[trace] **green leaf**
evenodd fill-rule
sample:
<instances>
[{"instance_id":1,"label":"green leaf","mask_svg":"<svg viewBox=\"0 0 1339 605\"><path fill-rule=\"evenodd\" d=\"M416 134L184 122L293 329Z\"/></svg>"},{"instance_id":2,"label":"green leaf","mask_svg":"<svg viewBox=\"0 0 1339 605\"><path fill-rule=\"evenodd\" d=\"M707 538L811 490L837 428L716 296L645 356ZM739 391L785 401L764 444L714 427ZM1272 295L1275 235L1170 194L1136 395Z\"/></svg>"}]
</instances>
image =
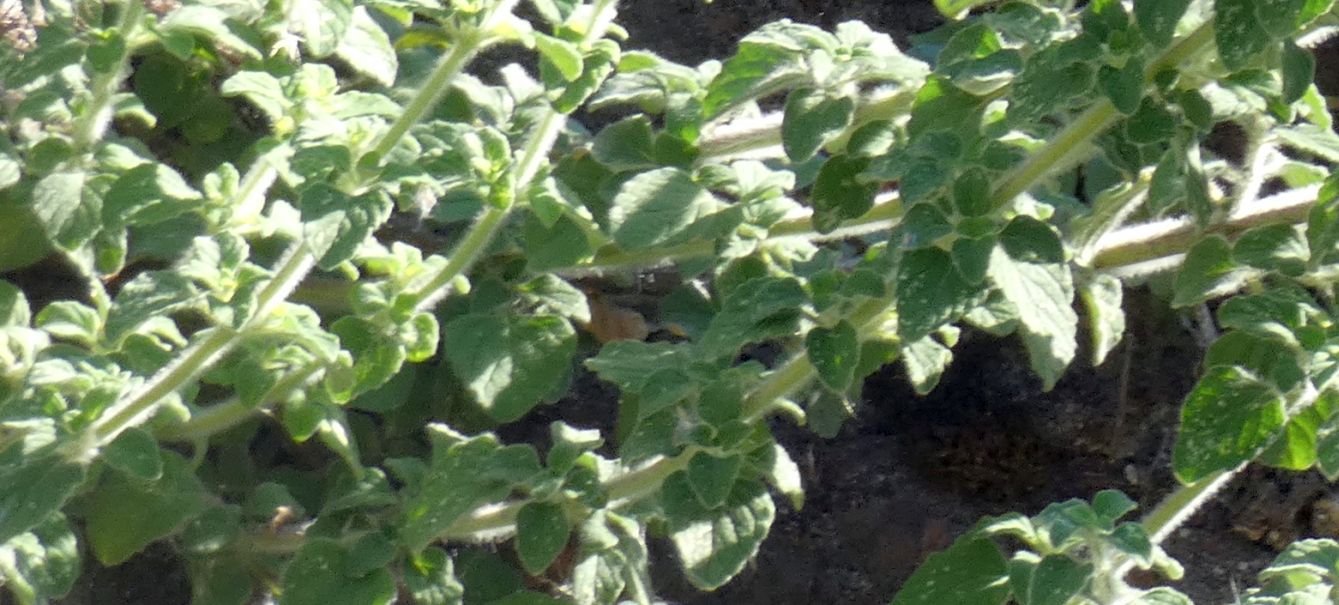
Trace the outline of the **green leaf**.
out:
<instances>
[{"instance_id":1,"label":"green leaf","mask_svg":"<svg viewBox=\"0 0 1339 605\"><path fill-rule=\"evenodd\" d=\"M242 70L236 73L223 82L219 92L224 96L242 96L258 109L262 111L269 120L274 121L278 120L287 114L292 103L284 92L283 84L274 76L266 72Z\"/></svg>"},{"instance_id":2,"label":"green leaf","mask_svg":"<svg viewBox=\"0 0 1339 605\"><path fill-rule=\"evenodd\" d=\"M1219 56L1226 67L1231 70L1239 70L1247 66L1252 60L1261 55L1272 44L1272 39L1256 9L1257 0L1214 0L1215 17L1213 21L1215 37Z\"/></svg>"},{"instance_id":3,"label":"green leaf","mask_svg":"<svg viewBox=\"0 0 1339 605\"><path fill-rule=\"evenodd\" d=\"M803 482L800 470L785 448L774 442L771 448L764 450L763 460L764 464L760 465L767 480L778 492L787 496L795 510L802 510L804 502Z\"/></svg>"},{"instance_id":4,"label":"green leaf","mask_svg":"<svg viewBox=\"0 0 1339 605\"><path fill-rule=\"evenodd\" d=\"M91 239L100 227L101 199L93 192L86 189L89 179L87 174L79 170L56 171L43 177L33 188L32 197L33 210L38 220L45 229L51 241L67 251L73 251Z\"/></svg>"},{"instance_id":5,"label":"green leaf","mask_svg":"<svg viewBox=\"0 0 1339 605\"><path fill-rule=\"evenodd\" d=\"M940 605L950 603L957 605L1001 605L1007 601L1009 594L1007 563L997 547L989 540L973 535L961 537L947 550L930 555L903 585L892 601L890 605Z\"/></svg>"},{"instance_id":6,"label":"green leaf","mask_svg":"<svg viewBox=\"0 0 1339 605\"><path fill-rule=\"evenodd\" d=\"M1281 70L1283 78L1283 87L1281 99L1284 103L1291 104L1302 98L1315 80L1316 59L1309 51L1300 47L1291 40L1285 40L1282 53Z\"/></svg>"},{"instance_id":7,"label":"green leaf","mask_svg":"<svg viewBox=\"0 0 1339 605\"><path fill-rule=\"evenodd\" d=\"M56 301L43 308L37 315L36 326L57 338L68 340L90 347L97 341L100 330L101 319L96 310L75 301ZM26 317L23 322L9 325L27 325ZM4 312L0 310L0 317L5 316ZM0 325L5 325L4 321L0 319Z\"/></svg>"},{"instance_id":8,"label":"green leaf","mask_svg":"<svg viewBox=\"0 0 1339 605\"><path fill-rule=\"evenodd\" d=\"M744 38L740 43L736 54L723 64L719 73L707 87L707 93L702 103L703 120L710 120L743 103L781 90L792 84L805 82L810 76L802 60L802 54L793 49L769 42L759 35L760 31Z\"/></svg>"},{"instance_id":9,"label":"green leaf","mask_svg":"<svg viewBox=\"0 0 1339 605\"><path fill-rule=\"evenodd\" d=\"M156 481L161 477L163 470L162 458L156 440L147 432L138 428L132 428L127 430L102 450L102 460L112 467L136 479L147 481Z\"/></svg>"},{"instance_id":10,"label":"green leaf","mask_svg":"<svg viewBox=\"0 0 1339 605\"><path fill-rule=\"evenodd\" d=\"M104 473L101 485L86 497L88 508L85 518L88 538L94 555L105 565L114 565L125 561L151 543L173 533L205 509L205 491L188 462L174 453L160 451L162 472L156 480L148 481L119 472Z\"/></svg>"},{"instance_id":11,"label":"green leaf","mask_svg":"<svg viewBox=\"0 0 1339 605\"><path fill-rule=\"evenodd\" d=\"M491 434L465 438L440 425L430 425L429 429L433 442L431 462L420 486L407 497L403 508L404 516L400 524L400 535L404 544L413 551L421 550L448 530L455 521L478 506L504 497L512 487L512 479L486 471L491 464L496 464L503 449Z\"/></svg>"},{"instance_id":12,"label":"green leaf","mask_svg":"<svg viewBox=\"0 0 1339 605\"><path fill-rule=\"evenodd\" d=\"M149 271L138 275L124 286L118 294L106 320L105 333L107 339L112 342L119 342L146 322L195 305L201 302L202 295L193 283L179 273L168 271Z\"/></svg>"},{"instance_id":13,"label":"green leaf","mask_svg":"<svg viewBox=\"0 0 1339 605\"><path fill-rule=\"evenodd\" d=\"M926 336L943 325L955 320L965 312L980 292L980 288L972 286L956 270L949 253L937 248L924 248L906 253L900 264L897 277L897 303L898 331L904 342L913 342Z\"/></svg>"},{"instance_id":14,"label":"green leaf","mask_svg":"<svg viewBox=\"0 0 1339 605\"><path fill-rule=\"evenodd\" d=\"M817 327L810 330L805 339L807 356L820 378L828 387L838 391L845 391L855 378L854 371L859 361L860 343L854 327L848 322L843 320L830 328Z\"/></svg>"},{"instance_id":15,"label":"green leaf","mask_svg":"<svg viewBox=\"0 0 1339 605\"><path fill-rule=\"evenodd\" d=\"M1207 237L1194 245L1188 253L1179 273L1176 278L1172 303L1173 307L1184 307L1199 303L1220 293L1223 288L1235 282L1238 275L1237 267L1232 261L1231 245L1223 237L1214 235Z\"/></svg>"},{"instance_id":16,"label":"green leaf","mask_svg":"<svg viewBox=\"0 0 1339 605\"><path fill-rule=\"evenodd\" d=\"M582 228L568 215L559 215L552 226L546 227L541 219L532 212L526 215L522 229L522 233L529 269L538 272L550 269L574 266L591 255L592 249Z\"/></svg>"},{"instance_id":17,"label":"green leaf","mask_svg":"<svg viewBox=\"0 0 1339 605\"><path fill-rule=\"evenodd\" d=\"M1123 67L1102 66L1098 72L1097 78L1103 92L1118 110L1127 115L1133 114L1139 109L1144 89L1144 65L1142 61L1132 58L1126 61Z\"/></svg>"},{"instance_id":18,"label":"green leaf","mask_svg":"<svg viewBox=\"0 0 1339 605\"><path fill-rule=\"evenodd\" d=\"M633 392L640 392L653 374L662 369L685 369L691 359L688 346L656 341L652 343L636 341L622 340L609 343L603 346L597 355L585 361L585 365L596 373L601 379L616 384L623 390Z\"/></svg>"},{"instance_id":19,"label":"green leaf","mask_svg":"<svg viewBox=\"0 0 1339 605\"><path fill-rule=\"evenodd\" d=\"M763 484L750 481L736 482L722 509L708 510L703 508L685 473L676 473L665 480L662 489L662 497L669 523L669 532L689 581L700 590L711 590L720 587L740 572L756 554L775 517L775 505Z\"/></svg>"},{"instance_id":20,"label":"green leaf","mask_svg":"<svg viewBox=\"0 0 1339 605\"><path fill-rule=\"evenodd\" d=\"M1108 275L1098 275L1080 287L1080 294L1088 315L1092 340L1092 362L1094 366L1102 365L1110 351L1116 347L1122 339L1126 326L1125 314L1122 308L1123 286L1118 279Z\"/></svg>"},{"instance_id":21,"label":"green leaf","mask_svg":"<svg viewBox=\"0 0 1339 605\"><path fill-rule=\"evenodd\" d=\"M1023 336L1034 370L1043 379L1043 388L1049 390L1054 386L1076 353L1077 316L1072 307L1074 292L1071 276L1059 238L1046 224L1028 217L1017 217L1000 235L1000 245L991 256L990 275L995 285L1018 310Z\"/></svg>"},{"instance_id":22,"label":"green leaf","mask_svg":"<svg viewBox=\"0 0 1339 605\"><path fill-rule=\"evenodd\" d=\"M1093 87L1094 69L1085 62L1072 60L1066 53L1066 44L1055 44L1040 51L1030 59L1012 84L1008 113L1010 120L1022 123L1031 123L1067 106L1074 100L1090 92Z\"/></svg>"},{"instance_id":23,"label":"green leaf","mask_svg":"<svg viewBox=\"0 0 1339 605\"><path fill-rule=\"evenodd\" d=\"M869 159L846 155L837 155L827 159L820 168L811 192L810 201L814 209L814 226L821 233L827 233L834 229L844 220L857 218L872 209L878 184L862 182L859 177L869 164Z\"/></svg>"},{"instance_id":24,"label":"green leaf","mask_svg":"<svg viewBox=\"0 0 1339 605\"><path fill-rule=\"evenodd\" d=\"M713 359L733 355L744 344L793 333L798 319L798 308L807 302L807 296L798 281L787 278L764 277L753 279L730 291L721 308L704 333L699 343L702 351Z\"/></svg>"},{"instance_id":25,"label":"green leaf","mask_svg":"<svg viewBox=\"0 0 1339 605\"><path fill-rule=\"evenodd\" d=\"M18 466L0 467L0 485L9 486L0 493L0 544L43 524L56 511L60 510L66 501L85 480L85 468L81 465L67 460L51 447L29 453L24 451Z\"/></svg>"},{"instance_id":26,"label":"green leaf","mask_svg":"<svg viewBox=\"0 0 1339 605\"><path fill-rule=\"evenodd\" d=\"M1176 27L1187 10L1191 0L1134 0L1134 16L1139 27L1145 37L1158 46L1166 46L1170 43L1175 33Z\"/></svg>"},{"instance_id":27,"label":"green leaf","mask_svg":"<svg viewBox=\"0 0 1339 605\"><path fill-rule=\"evenodd\" d=\"M614 170L618 171L651 167L657 164L655 157L655 136L649 118L644 115L635 115L606 126L596 136L592 142L591 153L597 160Z\"/></svg>"},{"instance_id":28,"label":"green leaf","mask_svg":"<svg viewBox=\"0 0 1339 605\"><path fill-rule=\"evenodd\" d=\"M279 605L388 605L395 600L397 584L388 569L377 569L363 575L355 576L346 573L351 554L338 540L322 537L308 537L284 571Z\"/></svg>"},{"instance_id":29,"label":"green leaf","mask_svg":"<svg viewBox=\"0 0 1339 605\"><path fill-rule=\"evenodd\" d=\"M287 12L289 29L301 37L305 47L313 58L323 58L335 52L352 22L354 6L352 0L292 0Z\"/></svg>"},{"instance_id":30,"label":"green leaf","mask_svg":"<svg viewBox=\"0 0 1339 605\"><path fill-rule=\"evenodd\" d=\"M523 506L517 514L516 550L523 567L532 575L541 575L557 558L567 545L571 530L565 511L560 504L548 502L531 502Z\"/></svg>"},{"instance_id":31,"label":"green leaf","mask_svg":"<svg viewBox=\"0 0 1339 605\"><path fill-rule=\"evenodd\" d=\"M1302 275L1306 270L1308 260L1311 254L1307 246L1307 242L1297 228L1286 224L1277 224L1253 228L1243 233L1233 245L1233 261L1266 271L1276 271L1294 277Z\"/></svg>"},{"instance_id":32,"label":"green leaf","mask_svg":"<svg viewBox=\"0 0 1339 605\"><path fill-rule=\"evenodd\" d=\"M647 553L641 525L632 519L602 509L594 512L581 527L581 555L572 572L572 596L578 605L602 605L615 602L625 591L631 594L649 594L650 582L647 570Z\"/></svg>"},{"instance_id":33,"label":"green leaf","mask_svg":"<svg viewBox=\"0 0 1339 605\"><path fill-rule=\"evenodd\" d=\"M392 86L399 69L397 55L388 35L369 14L365 6L354 6L350 24L333 53L356 72L386 87Z\"/></svg>"},{"instance_id":34,"label":"green leaf","mask_svg":"<svg viewBox=\"0 0 1339 605\"><path fill-rule=\"evenodd\" d=\"M44 603L63 596L72 588L80 573L81 561L77 538L65 516L57 511L31 530L0 544L0 581L21 604Z\"/></svg>"},{"instance_id":35,"label":"green leaf","mask_svg":"<svg viewBox=\"0 0 1339 605\"><path fill-rule=\"evenodd\" d=\"M781 130L783 148L792 162L798 163L807 161L821 148L851 125L856 103L848 96L831 97L823 91L811 88L802 88L790 92L786 99Z\"/></svg>"},{"instance_id":36,"label":"green leaf","mask_svg":"<svg viewBox=\"0 0 1339 605\"><path fill-rule=\"evenodd\" d=\"M455 576L453 561L442 549L434 547L430 547L412 556L405 566L403 577L406 588L417 605L461 605L463 601L464 588Z\"/></svg>"},{"instance_id":37,"label":"green leaf","mask_svg":"<svg viewBox=\"0 0 1339 605\"><path fill-rule=\"evenodd\" d=\"M478 314L469 314L451 321L444 329L443 351L451 369L474 398L492 418L500 422L508 422L518 419L544 400L556 395L555 390L563 385L569 375L577 341L575 333L567 321L555 316L542 315L530 316Z\"/></svg>"},{"instance_id":38,"label":"green leaf","mask_svg":"<svg viewBox=\"0 0 1339 605\"><path fill-rule=\"evenodd\" d=\"M165 32L183 32L200 36L217 47L222 47L252 59L258 60L262 59L262 54L248 38L254 38L259 42L258 36L219 8L204 5L188 4L170 12L160 23L160 29Z\"/></svg>"},{"instance_id":39,"label":"green leaf","mask_svg":"<svg viewBox=\"0 0 1339 605\"><path fill-rule=\"evenodd\" d=\"M1286 419L1282 398L1274 389L1235 367L1218 366L1209 369L1187 398L1181 413L1181 426L1173 454L1173 469L1181 481L1191 483L1220 470L1229 469L1254 458L1278 435Z\"/></svg>"},{"instance_id":40,"label":"green leaf","mask_svg":"<svg viewBox=\"0 0 1339 605\"><path fill-rule=\"evenodd\" d=\"M901 357L908 376L917 394L924 395L934 390L943 374L952 360L952 351L941 344L932 336L926 336L901 347Z\"/></svg>"},{"instance_id":41,"label":"green leaf","mask_svg":"<svg viewBox=\"0 0 1339 605\"><path fill-rule=\"evenodd\" d=\"M609 225L615 241L626 250L634 250L656 246L668 242L685 231L696 221L718 210L721 205L712 194L693 180L690 174L677 168L661 168L637 175L623 184L614 198L609 213Z\"/></svg>"},{"instance_id":42,"label":"green leaf","mask_svg":"<svg viewBox=\"0 0 1339 605\"><path fill-rule=\"evenodd\" d=\"M544 274L518 287L518 292L523 300L535 306L537 310L562 316L577 322L586 323L591 320L589 304L586 295L583 291L564 280L552 274Z\"/></svg>"},{"instance_id":43,"label":"green leaf","mask_svg":"<svg viewBox=\"0 0 1339 605\"><path fill-rule=\"evenodd\" d=\"M1031 572L1028 583L1024 586L1015 586L1014 589L1020 603L1024 605L1065 605L1080 593L1089 580L1092 573L1091 565L1081 564L1064 555L1050 555L1043 558Z\"/></svg>"},{"instance_id":44,"label":"green leaf","mask_svg":"<svg viewBox=\"0 0 1339 605\"><path fill-rule=\"evenodd\" d=\"M329 270L353 257L355 252L390 215L393 204L387 199L374 193L351 196L326 183L315 183L305 188L300 197L300 206L303 225L303 238L312 254L318 258L317 264L321 269Z\"/></svg>"},{"instance_id":45,"label":"green leaf","mask_svg":"<svg viewBox=\"0 0 1339 605\"><path fill-rule=\"evenodd\" d=\"M1165 103L1149 97L1144 99L1135 112L1127 120L1124 127L1125 133L1130 142L1137 144L1152 144L1167 140L1175 133L1176 121L1175 117L1168 109Z\"/></svg>"},{"instance_id":46,"label":"green leaf","mask_svg":"<svg viewBox=\"0 0 1339 605\"><path fill-rule=\"evenodd\" d=\"M122 174L104 195L101 216L104 225L121 226L135 224L140 225L159 222L197 208L201 195L196 191L172 168L158 163L145 163Z\"/></svg>"},{"instance_id":47,"label":"green leaf","mask_svg":"<svg viewBox=\"0 0 1339 605\"><path fill-rule=\"evenodd\" d=\"M722 505L730 495L742 466L742 460L739 456L719 457L700 451L690 459L686 472L689 484L702 506L708 509L713 509Z\"/></svg>"},{"instance_id":48,"label":"green leaf","mask_svg":"<svg viewBox=\"0 0 1339 605\"><path fill-rule=\"evenodd\" d=\"M29 304L22 290L7 281L0 280L0 327L27 327L31 320L31 314Z\"/></svg>"},{"instance_id":49,"label":"green leaf","mask_svg":"<svg viewBox=\"0 0 1339 605\"><path fill-rule=\"evenodd\" d=\"M574 43L540 33L535 33L534 37L536 49L544 59L558 71L567 82L575 81L583 72L583 59L580 51Z\"/></svg>"}]
</instances>

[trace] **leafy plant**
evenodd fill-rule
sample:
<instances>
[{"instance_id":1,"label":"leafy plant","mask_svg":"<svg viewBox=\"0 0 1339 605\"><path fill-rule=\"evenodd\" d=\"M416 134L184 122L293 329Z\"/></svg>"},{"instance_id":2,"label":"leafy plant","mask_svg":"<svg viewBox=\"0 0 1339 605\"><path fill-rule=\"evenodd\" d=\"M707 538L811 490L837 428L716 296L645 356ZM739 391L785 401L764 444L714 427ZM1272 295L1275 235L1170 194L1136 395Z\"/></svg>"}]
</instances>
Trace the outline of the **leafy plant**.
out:
<instances>
[{"instance_id":1,"label":"leafy plant","mask_svg":"<svg viewBox=\"0 0 1339 605\"><path fill-rule=\"evenodd\" d=\"M1187 397L1173 463L1184 486L1141 522L1121 521L1134 504L1116 492L986 521L921 567L893 603L1188 603L1173 588L1130 589L1123 577L1132 566L1180 573L1157 543L1247 462L1339 474L1331 275L1339 241L1339 181L1328 176L1339 146L1305 46L1339 21L1326 0L1010 2L936 2L953 21L909 53L858 21L825 30L784 20L745 36L732 58L689 67L631 49L612 0L531 0L524 20L515 0L285 0L261 4L192 0L181 3L34 3L30 44L12 44L2 65L6 134L0 160L0 269L26 267L50 250L81 279L82 295L58 301L0 281L0 544L3 583L21 603L47 602L71 589L84 549L105 565L125 561L152 543L169 540L187 563L196 603L245 603L267 594L282 603L649 603L647 534L668 536L690 583L706 591L724 585L753 558L777 514L773 493L803 504L799 470L763 419L783 414L830 437L853 412L866 375L901 362L919 392L935 389L963 326L1022 338L1037 376L1050 389L1078 355L1079 299L1099 364L1123 333L1122 284L1175 270L1167 300L1179 308L1244 291L1216 307L1223 334L1207 352L1204 377ZM582 367L619 391L617 417L595 428L554 421L542 443L503 443L498 430L565 396ZM1336 545L1304 540L1264 573L1249 603L1329 602ZM659 304L666 328L655 333L605 302L598 287L664 265L679 279ZM488 74L469 71L480 52L503 43L534 51L534 57ZM1230 122L1246 132L1243 160L1220 158L1204 142L1215 126ZM593 131L570 117L617 116ZM758 343L778 346L782 360L765 364Z\"/></svg>"}]
</instances>

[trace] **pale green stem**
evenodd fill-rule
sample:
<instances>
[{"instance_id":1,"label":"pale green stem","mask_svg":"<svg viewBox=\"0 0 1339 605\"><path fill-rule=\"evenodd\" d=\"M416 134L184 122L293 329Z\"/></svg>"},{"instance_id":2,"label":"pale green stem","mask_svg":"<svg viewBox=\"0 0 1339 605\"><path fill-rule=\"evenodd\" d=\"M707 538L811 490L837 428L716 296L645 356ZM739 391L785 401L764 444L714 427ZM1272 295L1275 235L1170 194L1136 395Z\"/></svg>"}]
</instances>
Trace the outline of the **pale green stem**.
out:
<instances>
[{"instance_id":1,"label":"pale green stem","mask_svg":"<svg viewBox=\"0 0 1339 605\"><path fill-rule=\"evenodd\" d=\"M490 38L486 32L482 34L476 31L470 31L454 42L450 51L440 61L431 73L420 91L406 106L404 111L378 139L371 150L379 158L384 158L400 141L410 128L419 122L437 103L448 90L452 80L486 45Z\"/></svg>"},{"instance_id":2,"label":"pale green stem","mask_svg":"<svg viewBox=\"0 0 1339 605\"><path fill-rule=\"evenodd\" d=\"M125 48L112 69L95 77L90 86L91 97L80 118L74 125L73 136L75 148L87 152L103 135L112 118L112 100L124 77L131 50L131 39L138 29L144 10L142 0L127 0L122 6L122 13L116 27L117 32L125 42Z\"/></svg>"},{"instance_id":3,"label":"pale green stem","mask_svg":"<svg viewBox=\"0 0 1339 605\"><path fill-rule=\"evenodd\" d=\"M99 447L111 442L125 430L146 421L165 397L181 389L204 373L237 344L251 327L264 321L277 306L282 303L311 269L314 261L302 244L297 244L280 262L279 269L258 295L256 309L251 319L239 331L222 326L212 328L202 339L188 347L182 356L156 374L146 383L105 411L91 427L92 447Z\"/></svg>"},{"instance_id":4,"label":"pale green stem","mask_svg":"<svg viewBox=\"0 0 1339 605\"><path fill-rule=\"evenodd\" d=\"M459 276L467 272L492 242L506 220L515 202L509 202L502 207L488 206L483 212L452 254L447 264L416 293L416 309L428 309L449 292L448 287ZM515 167L513 191L519 196L528 191L566 123L566 115L550 107L538 122ZM602 38L616 11L617 0L600 0L594 4L582 45L586 46Z\"/></svg>"},{"instance_id":5,"label":"pale green stem","mask_svg":"<svg viewBox=\"0 0 1339 605\"><path fill-rule=\"evenodd\" d=\"M167 427L154 435L161 440L176 441L199 441L228 430L262 413L267 405L249 405L242 402L238 397L234 396L226 401L211 406L193 414L189 420L181 424ZM288 394L301 387L325 367L323 363L314 362L288 374L270 389L267 399Z\"/></svg>"}]
</instances>

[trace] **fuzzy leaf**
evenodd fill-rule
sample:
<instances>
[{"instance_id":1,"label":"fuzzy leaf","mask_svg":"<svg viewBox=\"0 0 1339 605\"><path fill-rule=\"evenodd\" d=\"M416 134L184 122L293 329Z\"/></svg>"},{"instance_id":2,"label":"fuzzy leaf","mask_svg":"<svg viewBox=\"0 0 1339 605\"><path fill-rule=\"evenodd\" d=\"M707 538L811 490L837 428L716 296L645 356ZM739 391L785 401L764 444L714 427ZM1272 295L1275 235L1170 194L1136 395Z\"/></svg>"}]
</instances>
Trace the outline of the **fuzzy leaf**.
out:
<instances>
[{"instance_id":1,"label":"fuzzy leaf","mask_svg":"<svg viewBox=\"0 0 1339 605\"><path fill-rule=\"evenodd\" d=\"M279 605L388 605L396 599L396 583L390 572L385 568L376 569L361 575L354 575L347 572L352 555L347 548L334 539L320 537L309 537L284 571Z\"/></svg>"},{"instance_id":2,"label":"fuzzy leaf","mask_svg":"<svg viewBox=\"0 0 1339 605\"><path fill-rule=\"evenodd\" d=\"M1008 600L1009 590L1006 561L996 546L989 540L973 535L960 538L947 550L930 555L905 583L893 599L890 605L938 605L950 603L957 605L1001 605Z\"/></svg>"},{"instance_id":3,"label":"fuzzy leaf","mask_svg":"<svg viewBox=\"0 0 1339 605\"><path fill-rule=\"evenodd\" d=\"M717 210L720 204L712 194L694 181L689 173L676 168L661 168L637 175L622 185L609 211L609 224L614 239L624 249L633 250L656 246L668 242L688 229L695 221Z\"/></svg>"},{"instance_id":4,"label":"fuzzy leaf","mask_svg":"<svg viewBox=\"0 0 1339 605\"><path fill-rule=\"evenodd\" d=\"M669 532L689 581L701 590L712 590L726 583L743 569L746 563L755 556L775 517L775 506L762 483L738 482L722 508L711 510L703 508L684 474L679 473L667 478L662 487L662 498L669 521Z\"/></svg>"},{"instance_id":5,"label":"fuzzy leaf","mask_svg":"<svg viewBox=\"0 0 1339 605\"><path fill-rule=\"evenodd\" d=\"M1229 469L1254 458L1278 435L1285 423L1283 400L1274 389L1235 367L1219 366L1209 369L1187 398L1181 415L1182 422L1173 454L1173 467L1179 479L1187 483L1194 482L1216 471Z\"/></svg>"},{"instance_id":6,"label":"fuzzy leaf","mask_svg":"<svg viewBox=\"0 0 1339 605\"><path fill-rule=\"evenodd\" d=\"M151 543L171 534L205 509L205 490L187 461L172 453L161 451L162 474L156 480L148 481L118 472L106 473L101 484L87 497L88 509L86 520L89 542L94 555L105 565L114 565L125 561Z\"/></svg>"},{"instance_id":7,"label":"fuzzy leaf","mask_svg":"<svg viewBox=\"0 0 1339 605\"><path fill-rule=\"evenodd\" d=\"M524 415L537 404L557 394L556 390L564 384L571 370L571 361L576 349L576 335L567 321L555 316L540 315L532 316L470 314L458 318L446 325L444 332L443 352L452 370L475 399L491 417L501 422L510 422Z\"/></svg>"},{"instance_id":8,"label":"fuzzy leaf","mask_svg":"<svg viewBox=\"0 0 1339 605\"><path fill-rule=\"evenodd\" d=\"M855 108L854 102L850 97L842 96L834 98L819 90L807 88L794 90L787 96L781 132L783 147L791 161L797 163L807 161L830 140L840 134L851 124Z\"/></svg>"}]
</instances>

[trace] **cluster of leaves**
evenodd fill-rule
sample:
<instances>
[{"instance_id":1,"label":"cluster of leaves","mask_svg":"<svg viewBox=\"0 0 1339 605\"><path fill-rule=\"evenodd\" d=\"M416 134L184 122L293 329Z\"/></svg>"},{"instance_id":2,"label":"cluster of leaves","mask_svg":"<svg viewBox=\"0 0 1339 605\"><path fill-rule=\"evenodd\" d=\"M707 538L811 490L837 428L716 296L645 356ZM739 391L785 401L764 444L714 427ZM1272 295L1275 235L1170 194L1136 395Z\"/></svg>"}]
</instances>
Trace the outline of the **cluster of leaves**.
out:
<instances>
[{"instance_id":1,"label":"cluster of leaves","mask_svg":"<svg viewBox=\"0 0 1339 605\"><path fill-rule=\"evenodd\" d=\"M202 0L171 4L43 1L34 47L10 49L0 68L6 135L0 148L0 271L54 255L83 281L85 295L53 301L0 280L0 528L1 581L23 603L43 603L70 590L86 552L105 565L124 562L154 542L168 541L188 569L195 603L242 604L268 594L282 603L650 603L647 535L667 536L690 583L707 591L729 582L755 555L777 513L774 493L801 507L800 471L762 419L781 412L833 436L859 403L864 377L898 361L921 393L936 387L963 326L1022 338L1043 386L1051 388L1077 355L1081 299L1099 364L1123 333L1122 278L1142 278L1141 262L1186 254L1175 281L1155 282L1178 307L1249 287L1217 310L1226 333L1208 352L1206 375L1187 400L1174 463L1181 479L1195 484L1257 459L1288 468L1339 471L1329 289L1339 235L1339 180L1322 186L1339 145L1298 37L1338 21L1326 0L1171 1L1007 2L926 35L911 53L859 22L823 29L781 20L744 37L732 58L689 67L624 47L614 0L531 0L532 23L515 15L517 0L284 0L257 4ZM1087 502L1060 503L1035 516L992 519L928 562L893 602L1068 603L1130 596L1120 576L1131 565L1177 573L1155 542L1161 529L1119 520L1133 503L1107 491ZM566 395L581 370L618 389L617 417L594 429L557 421L534 443L504 444L495 433ZM601 327L612 311L598 292L648 266L671 264L678 278L657 307L663 330L626 339ZM497 43L535 50L533 65L471 75L471 59ZM1245 159L1220 158L1201 144L1223 122L1248 132ZM587 109L616 117L595 132L567 117ZM1012 536L1025 548L1006 559L993 537ZM1186 602L1169 589L1153 589L1144 602ZM420 243L423 230L446 235L447 250ZM1283 189L1292 203L1262 203L1265 188ZM784 354L771 365L756 345L770 343ZM1160 218L1179 228L1121 227ZM955 16L977 3L939 2Z\"/></svg>"}]
</instances>

